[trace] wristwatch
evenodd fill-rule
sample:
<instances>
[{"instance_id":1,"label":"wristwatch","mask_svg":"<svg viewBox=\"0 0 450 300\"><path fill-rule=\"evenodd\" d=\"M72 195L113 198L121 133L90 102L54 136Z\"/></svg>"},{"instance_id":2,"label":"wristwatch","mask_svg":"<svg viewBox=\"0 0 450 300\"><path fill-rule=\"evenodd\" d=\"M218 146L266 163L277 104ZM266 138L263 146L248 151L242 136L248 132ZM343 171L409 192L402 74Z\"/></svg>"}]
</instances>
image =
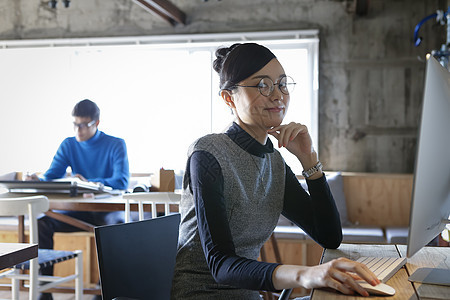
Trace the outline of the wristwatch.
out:
<instances>
[{"instance_id":1,"label":"wristwatch","mask_svg":"<svg viewBox=\"0 0 450 300\"><path fill-rule=\"evenodd\" d=\"M302 171L302 174L305 179L307 179L311 177L314 174L319 171L322 171L322 167L323 167L322 163L319 161L318 160L317 164L310 168L310 169Z\"/></svg>"}]
</instances>

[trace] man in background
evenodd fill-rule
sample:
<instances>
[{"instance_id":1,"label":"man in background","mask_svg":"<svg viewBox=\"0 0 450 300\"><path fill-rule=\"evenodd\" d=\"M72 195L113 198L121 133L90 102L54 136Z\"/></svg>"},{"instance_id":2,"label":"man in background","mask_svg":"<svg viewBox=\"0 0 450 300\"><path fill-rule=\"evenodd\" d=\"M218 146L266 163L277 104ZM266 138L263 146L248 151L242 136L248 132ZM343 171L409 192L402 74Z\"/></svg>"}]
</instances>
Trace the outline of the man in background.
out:
<instances>
[{"instance_id":1,"label":"man in background","mask_svg":"<svg viewBox=\"0 0 450 300\"><path fill-rule=\"evenodd\" d=\"M119 190L127 190L129 178L129 166L125 141L119 138L108 135L98 130L100 111L97 105L92 101L85 99L76 104L72 113L75 136L66 138L61 144L54 157L50 167L40 179L35 175L28 176L27 180L51 180L65 177L67 168L71 166L72 176L84 181L95 182ZM39 249L53 249L53 236L55 232L69 232L80 231L80 229L47 216L43 216L38 220L39 242ZM98 226L123 222L123 217L116 214L118 213L99 212L63 211L58 212L92 224ZM53 267L41 268L41 275L53 275ZM52 299L52 294L43 292L38 299Z\"/></svg>"}]
</instances>

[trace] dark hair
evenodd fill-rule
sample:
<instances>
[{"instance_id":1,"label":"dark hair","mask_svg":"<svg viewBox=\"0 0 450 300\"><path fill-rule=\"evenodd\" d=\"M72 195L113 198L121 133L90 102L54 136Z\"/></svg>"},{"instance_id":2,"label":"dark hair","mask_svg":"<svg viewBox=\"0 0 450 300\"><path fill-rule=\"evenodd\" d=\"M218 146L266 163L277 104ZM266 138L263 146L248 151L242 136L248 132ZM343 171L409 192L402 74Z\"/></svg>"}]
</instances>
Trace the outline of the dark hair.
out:
<instances>
[{"instance_id":1,"label":"dark hair","mask_svg":"<svg viewBox=\"0 0 450 300\"><path fill-rule=\"evenodd\" d=\"M215 54L217 58L214 60L213 67L215 71L219 74L220 80L220 90L230 90L234 89L236 84L252 75L261 69L274 58L277 58L269 49L261 45L254 43L246 43L244 44L233 44L233 46L220 48L216 50Z\"/></svg>"},{"instance_id":2,"label":"dark hair","mask_svg":"<svg viewBox=\"0 0 450 300\"><path fill-rule=\"evenodd\" d=\"M93 120L99 120L100 112L100 110L98 106L92 101L88 99L85 99L77 103L73 109L72 114L73 117L89 117Z\"/></svg>"}]
</instances>

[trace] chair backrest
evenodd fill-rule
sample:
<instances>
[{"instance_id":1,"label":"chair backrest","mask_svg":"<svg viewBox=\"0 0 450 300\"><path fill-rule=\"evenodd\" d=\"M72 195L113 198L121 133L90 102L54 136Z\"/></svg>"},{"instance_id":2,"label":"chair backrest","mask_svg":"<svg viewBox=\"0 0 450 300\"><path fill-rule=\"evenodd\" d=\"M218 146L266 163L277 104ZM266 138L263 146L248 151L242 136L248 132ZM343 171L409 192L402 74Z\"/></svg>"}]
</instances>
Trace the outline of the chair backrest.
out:
<instances>
[{"instance_id":1,"label":"chair backrest","mask_svg":"<svg viewBox=\"0 0 450 300\"><path fill-rule=\"evenodd\" d=\"M30 224L30 243L38 243L37 216L41 213L46 212L49 208L49 202L47 196L31 196L29 197L5 198L0 198L0 216L15 216L28 215Z\"/></svg>"},{"instance_id":2,"label":"chair backrest","mask_svg":"<svg viewBox=\"0 0 450 300\"><path fill-rule=\"evenodd\" d=\"M32 213L38 214L47 211L49 208L49 204L48 200L46 196L32 196L28 197L6 198L0 198L0 216L13 216L26 215L30 214L30 207L32 207Z\"/></svg>"},{"instance_id":3,"label":"chair backrest","mask_svg":"<svg viewBox=\"0 0 450 300\"><path fill-rule=\"evenodd\" d=\"M170 299L170 293L175 264L180 218L179 213L166 216L135 222L104 226L95 228L95 235L98 258L100 279L103 299L110 300L119 297L124 297L136 299Z\"/></svg>"},{"instance_id":4,"label":"chair backrest","mask_svg":"<svg viewBox=\"0 0 450 300\"><path fill-rule=\"evenodd\" d=\"M151 204L152 219L157 217L157 205L164 205L165 216L171 213L170 208L170 204L176 204L178 205L181 199L181 194L172 192L146 192L148 193L140 192L136 193L124 194L123 198L133 203L134 202L138 204L139 220L144 220L144 211L143 204Z\"/></svg>"}]
</instances>

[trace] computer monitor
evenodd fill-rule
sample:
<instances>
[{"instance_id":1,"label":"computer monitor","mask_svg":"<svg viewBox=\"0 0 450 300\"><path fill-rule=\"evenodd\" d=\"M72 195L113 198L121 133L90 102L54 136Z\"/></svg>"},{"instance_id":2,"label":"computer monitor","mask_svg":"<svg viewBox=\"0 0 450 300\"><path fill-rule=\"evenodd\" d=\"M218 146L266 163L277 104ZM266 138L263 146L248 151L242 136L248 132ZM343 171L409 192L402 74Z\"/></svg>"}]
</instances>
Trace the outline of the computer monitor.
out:
<instances>
[{"instance_id":1,"label":"computer monitor","mask_svg":"<svg viewBox=\"0 0 450 300\"><path fill-rule=\"evenodd\" d=\"M415 164L413 190L410 215L410 221L407 248L407 256L411 257L443 231L448 221L450 213L450 73L430 55L427 60L424 95L418 141L418 145ZM448 274L447 279L450 283L450 270ZM436 273L444 270L435 269Z\"/></svg>"}]
</instances>

